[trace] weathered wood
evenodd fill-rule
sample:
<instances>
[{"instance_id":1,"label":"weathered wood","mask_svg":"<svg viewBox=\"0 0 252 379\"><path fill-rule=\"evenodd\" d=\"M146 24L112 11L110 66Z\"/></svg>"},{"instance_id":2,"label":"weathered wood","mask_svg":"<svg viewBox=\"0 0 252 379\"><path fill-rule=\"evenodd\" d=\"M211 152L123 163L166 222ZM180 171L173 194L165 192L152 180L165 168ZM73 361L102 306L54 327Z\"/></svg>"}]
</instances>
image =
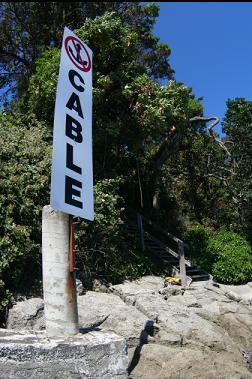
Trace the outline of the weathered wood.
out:
<instances>
[{"instance_id":1,"label":"weathered wood","mask_svg":"<svg viewBox=\"0 0 252 379\"><path fill-rule=\"evenodd\" d=\"M184 251L184 245L182 241L178 243L179 255L180 274L181 285L184 286L186 286L187 283L186 272L185 256Z\"/></svg>"},{"instance_id":2,"label":"weathered wood","mask_svg":"<svg viewBox=\"0 0 252 379\"><path fill-rule=\"evenodd\" d=\"M140 236L140 243L142 251L144 251L145 247L144 242L144 236L143 221L143 217L142 215L138 213L137 216L137 220L138 228Z\"/></svg>"}]
</instances>

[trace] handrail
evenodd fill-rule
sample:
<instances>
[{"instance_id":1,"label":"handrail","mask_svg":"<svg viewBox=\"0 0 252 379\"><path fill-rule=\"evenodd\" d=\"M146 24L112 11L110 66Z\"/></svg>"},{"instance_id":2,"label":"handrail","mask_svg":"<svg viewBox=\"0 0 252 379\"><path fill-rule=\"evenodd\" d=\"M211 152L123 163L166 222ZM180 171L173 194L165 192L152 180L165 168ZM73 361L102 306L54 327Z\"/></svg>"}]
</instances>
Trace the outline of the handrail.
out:
<instances>
[{"instance_id":1,"label":"handrail","mask_svg":"<svg viewBox=\"0 0 252 379\"><path fill-rule=\"evenodd\" d=\"M173 250L164 243L149 233L145 231L145 235L150 235L152 239L165 249L167 252L177 258L179 258L179 251L178 253ZM186 259L185 260L186 265L190 267L192 265L190 261Z\"/></svg>"},{"instance_id":2,"label":"handrail","mask_svg":"<svg viewBox=\"0 0 252 379\"><path fill-rule=\"evenodd\" d=\"M180 274L181 284L182 286L186 286L187 282L186 271L186 266L185 253L184 249L188 246L181 240L170 233L161 228L150 220L145 217L139 213L137 213L138 225L140 233L141 243L143 251L144 249L144 238L143 240L144 230L142 222L143 221L144 221L150 225L155 229L159 231L164 234L170 238L175 242L178 244L178 252L180 268Z\"/></svg>"},{"instance_id":3,"label":"handrail","mask_svg":"<svg viewBox=\"0 0 252 379\"><path fill-rule=\"evenodd\" d=\"M180 243L184 245L186 247L188 247L188 245L183 241L177 237L174 236L170 233L166 231L150 220L148 219L144 216L142 216L142 219L150 225L155 229L159 231L164 234L170 238L175 242L179 244Z\"/></svg>"}]
</instances>

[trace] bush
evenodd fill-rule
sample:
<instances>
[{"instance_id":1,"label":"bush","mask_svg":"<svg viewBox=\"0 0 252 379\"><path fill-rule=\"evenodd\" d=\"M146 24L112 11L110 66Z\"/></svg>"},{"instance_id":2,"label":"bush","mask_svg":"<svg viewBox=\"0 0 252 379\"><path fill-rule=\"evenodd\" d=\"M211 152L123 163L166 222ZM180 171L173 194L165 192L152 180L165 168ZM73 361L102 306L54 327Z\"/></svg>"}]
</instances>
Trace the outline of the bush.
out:
<instances>
[{"instance_id":1,"label":"bush","mask_svg":"<svg viewBox=\"0 0 252 379\"><path fill-rule=\"evenodd\" d=\"M187 255L187 257L191 260L194 265L199 266L210 272L213 264L214 258L208 248L208 244L211 233L210 229L207 228L202 225L198 224L193 226L185 232L184 231L183 237L184 241L188 244L189 248Z\"/></svg>"},{"instance_id":2,"label":"bush","mask_svg":"<svg viewBox=\"0 0 252 379\"><path fill-rule=\"evenodd\" d=\"M17 114L15 119L10 116L1 115L0 121L0 234L0 313L4 312L9 303L14 299L11 295L32 290L33 281L40 271L41 221L41 211L43 206L49 202L49 174L51 150L48 141L50 137L44 124L33 121L27 122L26 126Z\"/></svg>"},{"instance_id":3,"label":"bush","mask_svg":"<svg viewBox=\"0 0 252 379\"><path fill-rule=\"evenodd\" d=\"M236 284L243 283L251 278L252 274L252 253L251 248L247 241L240 235L231 231L222 231L217 233L213 233L202 225L195 225L185 232L183 236L184 240L188 243L189 247L188 257L195 265L199 266L212 274L217 281L227 284Z\"/></svg>"},{"instance_id":4,"label":"bush","mask_svg":"<svg viewBox=\"0 0 252 379\"><path fill-rule=\"evenodd\" d=\"M129 250L127 256L120 259L115 266L111 266L109 271L106 272L112 282L113 283L117 283L127 279L128 280L135 280L142 277L142 276L149 275L165 276L165 272L156 265L149 256L145 254L139 250L134 250L134 252Z\"/></svg>"},{"instance_id":5,"label":"bush","mask_svg":"<svg viewBox=\"0 0 252 379\"><path fill-rule=\"evenodd\" d=\"M216 256L216 260L213 264L212 273L215 279L220 282L228 284L239 284L244 282L252 277L252 253L251 248L245 239L238 234L230 231L222 231L213 238L210 238L208 245L208 249L212 254Z\"/></svg>"}]
</instances>

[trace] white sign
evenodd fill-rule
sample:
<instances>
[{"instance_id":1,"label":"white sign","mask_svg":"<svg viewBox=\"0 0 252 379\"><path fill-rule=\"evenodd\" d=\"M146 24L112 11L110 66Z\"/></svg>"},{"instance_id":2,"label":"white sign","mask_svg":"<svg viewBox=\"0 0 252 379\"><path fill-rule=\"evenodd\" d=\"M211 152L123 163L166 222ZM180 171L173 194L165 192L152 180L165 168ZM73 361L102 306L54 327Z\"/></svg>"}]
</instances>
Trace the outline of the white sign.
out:
<instances>
[{"instance_id":1,"label":"white sign","mask_svg":"<svg viewBox=\"0 0 252 379\"><path fill-rule=\"evenodd\" d=\"M93 201L93 175L92 152L92 52L89 47L85 44L66 27L64 32L58 83L54 119L53 150L51 188L51 198L50 205L55 209L90 220L94 220Z\"/></svg>"}]
</instances>

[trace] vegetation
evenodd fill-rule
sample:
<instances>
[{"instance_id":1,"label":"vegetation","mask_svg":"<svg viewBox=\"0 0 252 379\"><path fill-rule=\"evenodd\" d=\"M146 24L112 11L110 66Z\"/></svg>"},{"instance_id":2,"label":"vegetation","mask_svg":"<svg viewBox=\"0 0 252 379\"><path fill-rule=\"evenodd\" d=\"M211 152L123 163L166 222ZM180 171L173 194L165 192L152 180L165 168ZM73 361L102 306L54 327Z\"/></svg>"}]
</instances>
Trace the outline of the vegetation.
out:
<instances>
[{"instance_id":1,"label":"vegetation","mask_svg":"<svg viewBox=\"0 0 252 379\"><path fill-rule=\"evenodd\" d=\"M213 238L209 242L208 250L212 252L212 254L216 256L212 271L215 278L222 283L237 284L243 283L251 277L252 269L252 253L251 248L244 238L236 233L229 231L224 231L219 233Z\"/></svg>"},{"instance_id":2,"label":"vegetation","mask_svg":"<svg viewBox=\"0 0 252 379\"><path fill-rule=\"evenodd\" d=\"M11 299L13 294L31 293L32 287L41 277L40 269L41 231L41 212L43 205L49 201L49 182L50 158L51 145L48 130L43 123L31 119L24 124L22 118L15 118L8 116L0 116L0 161L1 165L0 186L0 270L0 308L6 306L7 299Z\"/></svg>"},{"instance_id":3,"label":"vegetation","mask_svg":"<svg viewBox=\"0 0 252 379\"><path fill-rule=\"evenodd\" d=\"M24 3L13 2L0 4L1 53L3 58L1 66L1 83L5 90L5 103L0 118L0 222L0 310L5 308L19 293L30 294L37 290L41 275L41 209L49 202L52 128L63 24L68 26L94 50L93 95L93 136L95 195L95 221L91 223L75 219L77 260L80 269L109 276L114 282L123 277L135 278L143 274L159 272L148 257L140 252L137 239L129 242L126 229L127 219L126 211L130 208L140 211L164 228L189 241L191 259L211 272L217 280L227 283L241 283L252 276L251 262L252 182L251 166L252 118L252 103L244 99L228 100L223 129L226 134L221 141L208 122L213 118L205 118L202 104L184 84L176 82L174 72L169 63L170 49L153 35L152 28L158 15L158 5L124 2Z\"/></svg>"},{"instance_id":4,"label":"vegetation","mask_svg":"<svg viewBox=\"0 0 252 379\"><path fill-rule=\"evenodd\" d=\"M240 284L245 282L251 278L252 268L252 252L251 247L247 241L240 235L232 231L223 230L215 232L200 225L195 225L189 229L184 233L184 237L189 245L189 256L193 263L203 268L212 274L215 280L222 283L231 284Z\"/></svg>"}]
</instances>

